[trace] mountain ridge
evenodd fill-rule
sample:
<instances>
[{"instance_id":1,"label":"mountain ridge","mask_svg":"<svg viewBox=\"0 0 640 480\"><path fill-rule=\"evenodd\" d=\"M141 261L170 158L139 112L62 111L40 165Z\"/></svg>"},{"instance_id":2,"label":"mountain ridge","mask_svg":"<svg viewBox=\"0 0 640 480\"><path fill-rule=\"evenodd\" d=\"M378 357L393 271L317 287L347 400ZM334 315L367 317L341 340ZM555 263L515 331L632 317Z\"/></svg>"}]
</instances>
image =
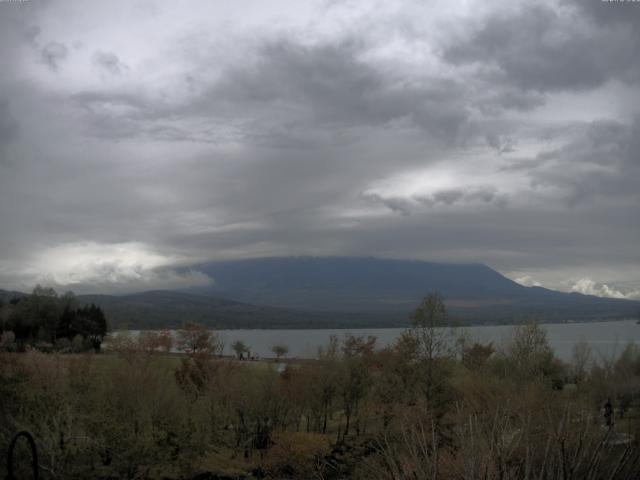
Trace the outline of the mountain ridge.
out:
<instances>
[{"instance_id":1,"label":"mountain ridge","mask_svg":"<svg viewBox=\"0 0 640 480\"><path fill-rule=\"evenodd\" d=\"M79 304L95 303L104 309L113 326L119 328L179 328L184 321L202 322L215 328L339 328L408 326L410 313L427 293L436 292L442 294L453 318L462 323L507 323L526 318L533 318L543 321L573 321L622 318L636 316L640 310L640 302L556 291L541 287L523 286L481 263L450 263L409 260L380 259L373 257L264 257L266 258L211 262L191 267L210 276L214 281L210 286L179 290L154 290L121 295L77 295ZM0 300L25 293L0 291Z\"/></svg>"},{"instance_id":2,"label":"mountain ridge","mask_svg":"<svg viewBox=\"0 0 640 480\"><path fill-rule=\"evenodd\" d=\"M211 262L194 267L213 278L212 285L188 290L194 292L219 295L227 298L250 303L296 309L323 311L407 313L411 311L425 294L436 291L442 294L453 313L468 319L501 321L517 315L535 315L544 318L557 319L563 316L570 318L586 318L635 315L640 308L640 302L561 292L541 287L526 287L508 278L482 263L449 263L414 260L381 259L373 257L267 257L265 258Z\"/></svg>"}]
</instances>

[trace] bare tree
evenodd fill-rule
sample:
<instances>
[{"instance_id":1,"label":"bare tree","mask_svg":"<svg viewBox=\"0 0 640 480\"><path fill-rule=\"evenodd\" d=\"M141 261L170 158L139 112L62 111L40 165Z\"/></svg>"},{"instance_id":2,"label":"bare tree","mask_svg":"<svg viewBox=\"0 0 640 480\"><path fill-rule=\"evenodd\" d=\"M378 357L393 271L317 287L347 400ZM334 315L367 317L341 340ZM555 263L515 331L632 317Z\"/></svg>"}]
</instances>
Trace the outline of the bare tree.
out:
<instances>
[{"instance_id":1,"label":"bare tree","mask_svg":"<svg viewBox=\"0 0 640 480\"><path fill-rule=\"evenodd\" d=\"M581 341L573 346L572 356L573 376L576 384L581 383L585 378L589 364L592 360L592 348L588 343Z\"/></svg>"},{"instance_id":2,"label":"bare tree","mask_svg":"<svg viewBox=\"0 0 640 480\"><path fill-rule=\"evenodd\" d=\"M280 344L282 345L274 345L271 350L276 356L276 360L280 361L280 358L287 355L289 350L288 346L284 345Z\"/></svg>"},{"instance_id":3,"label":"bare tree","mask_svg":"<svg viewBox=\"0 0 640 480\"><path fill-rule=\"evenodd\" d=\"M452 356L455 352L455 330L450 325L450 319L442 296L437 293L430 293L423 299L421 303L411 316L411 327L408 332L417 342L418 351L421 356L429 360L433 360L439 357Z\"/></svg>"},{"instance_id":4,"label":"bare tree","mask_svg":"<svg viewBox=\"0 0 640 480\"><path fill-rule=\"evenodd\" d=\"M187 322L182 329L178 331L177 337L177 348L189 354L209 353L214 354L218 353L219 347L217 336L214 332L203 325L192 322Z\"/></svg>"},{"instance_id":5,"label":"bare tree","mask_svg":"<svg viewBox=\"0 0 640 480\"><path fill-rule=\"evenodd\" d=\"M419 366L423 372L420 376L423 391L428 404L433 404L436 397L442 392L445 385L443 366L444 361L455 358L456 352L456 333L454 328L450 326L450 322L443 297L437 293L430 293L424 298L419 306L411 316L411 326L405 335L409 338L407 343L414 345L415 349L413 353Z\"/></svg>"}]
</instances>

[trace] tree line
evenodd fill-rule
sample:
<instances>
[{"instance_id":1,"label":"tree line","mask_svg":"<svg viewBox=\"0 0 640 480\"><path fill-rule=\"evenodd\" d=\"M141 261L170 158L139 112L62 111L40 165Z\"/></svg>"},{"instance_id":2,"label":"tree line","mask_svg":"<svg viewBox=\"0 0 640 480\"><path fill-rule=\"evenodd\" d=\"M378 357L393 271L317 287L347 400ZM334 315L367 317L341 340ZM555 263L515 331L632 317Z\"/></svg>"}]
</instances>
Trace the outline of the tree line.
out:
<instances>
[{"instance_id":1,"label":"tree line","mask_svg":"<svg viewBox=\"0 0 640 480\"><path fill-rule=\"evenodd\" d=\"M91 349L97 352L101 347L102 342L107 333L107 320L101 308L93 304L78 306L74 293L70 292L60 295L53 289L37 285L30 295L14 297L0 307L0 349L9 350L24 351L29 345L46 351L77 352Z\"/></svg>"}]
</instances>

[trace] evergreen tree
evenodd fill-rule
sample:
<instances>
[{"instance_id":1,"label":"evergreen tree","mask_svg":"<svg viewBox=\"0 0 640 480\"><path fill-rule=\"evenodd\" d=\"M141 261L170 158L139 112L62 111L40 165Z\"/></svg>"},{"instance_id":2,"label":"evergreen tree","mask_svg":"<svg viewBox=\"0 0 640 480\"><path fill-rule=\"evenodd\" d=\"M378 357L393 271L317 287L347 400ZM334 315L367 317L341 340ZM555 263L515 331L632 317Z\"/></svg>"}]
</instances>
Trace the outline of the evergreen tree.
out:
<instances>
[{"instance_id":1,"label":"evergreen tree","mask_svg":"<svg viewBox=\"0 0 640 480\"><path fill-rule=\"evenodd\" d=\"M66 338L70 340L78 333L76 328L77 326L77 312L71 309L68 304L64 309L62 314L59 319L56 334L56 338Z\"/></svg>"}]
</instances>

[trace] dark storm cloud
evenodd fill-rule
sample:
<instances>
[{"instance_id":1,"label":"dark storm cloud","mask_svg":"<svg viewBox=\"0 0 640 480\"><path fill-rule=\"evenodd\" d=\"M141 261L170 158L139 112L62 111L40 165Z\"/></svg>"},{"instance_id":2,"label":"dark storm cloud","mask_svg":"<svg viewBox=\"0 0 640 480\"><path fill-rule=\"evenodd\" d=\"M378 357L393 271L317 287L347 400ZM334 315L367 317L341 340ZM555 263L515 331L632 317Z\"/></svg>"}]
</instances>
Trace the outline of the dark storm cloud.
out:
<instances>
[{"instance_id":1,"label":"dark storm cloud","mask_svg":"<svg viewBox=\"0 0 640 480\"><path fill-rule=\"evenodd\" d=\"M411 214L414 207L412 203L409 199L390 196L384 197L375 193L364 193L360 196L367 201L375 203L380 203L392 211L400 214L404 216L407 216Z\"/></svg>"},{"instance_id":2,"label":"dark storm cloud","mask_svg":"<svg viewBox=\"0 0 640 480\"><path fill-rule=\"evenodd\" d=\"M494 188L488 187L482 187L478 188L453 188L440 190L428 195L417 195L407 198L403 197L385 196L375 193L362 193L361 198L374 203L380 203L392 211L400 214L406 216L420 210L420 206L432 207L445 206L464 205L493 204L494 206L505 207L508 203L508 197L504 194L497 192Z\"/></svg>"},{"instance_id":3,"label":"dark storm cloud","mask_svg":"<svg viewBox=\"0 0 640 480\"><path fill-rule=\"evenodd\" d=\"M38 42L38 37L41 32L41 28L37 25L31 25L24 28L23 33L24 38L26 39L28 43L37 48Z\"/></svg>"},{"instance_id":4,"label":"dark storm cloud","mask_svg":"<svg viewBox=\"0 0 640 480\"><path fill-rule=\"evenodd\" d=\"M18 130L18 124L11 112L8 100L4 99L0 97L0 150L17 136Z\"/></svg>"},{"instance_id":5,"label":"dark storm cloud","mask_svg":"<svg viewBox=\"0 0 640 480\"><path fill-rule=\"evenodd\" d=\"M494 133L489 133L485 137L488 145L495 150L497 154L510 153L515 150L514 143L512 139L508 137L498 135Z\"/></svg>"},{"instance_id":6,"label":"dark storm cloud","mask_svg":"<svg viewBox=\"0 0 640 480\"><path fill-rule=\"evenodd\" d=\"M498 85L492 77L482 84L480 89L481 93L474 100L474 105L484 114L488 116L498 116L509 110L516 111L530 111L544 105L546 101L546 97L541 93L533 91L524 91L519 88L504 84Z\"/></svg>"},{"instance_id":7,"label":"dark storm cloud","mask_svg":"<svg viewBox=\"0 0 640 480\"><path fill-rule=\"evenodd\" d=\"M637 82L637 24L622 16L581 6L534 2L477 5L451 22L448 9L418 3L378 13L356 2L343 19L339 4L296 20L289 27L267 20L274 5L261 12L236 11L234 29L216 22L221 6L196 1L189 10L167 2L151 15L127 2L40 4L27 15L0 2L0 56L16 68L0 73L0 156L15 158L16 162L0 162L0 221L11 229L0 229L0 286L27 285L46 271L59 284L72 281L75 289L109 289L100 276L126 290L203 282L198 273L186 277L171 270L211 259L269 255L356 254L487 263L504 271L545 271L554 279L597 271L605 282L637 280L637 276L617 277L628 265L639 265L637 219L640 97ZM64 16L73 27L69 32L58 23ZM123 17L132 23L125 29L117 22Z\"/></svg>"},{"instance_id":8,"label":"dark storm cloud","mask_svg":"<svg viewBox=\"0 0 640 480\"><path fill-rule=\"evenodd\" d=\"M40 52L42 61L52 72L57 72L60 64L68 57L69 51L68 47L62 43L58 42L50 42L43 46Z\"/></svg>"},{"instance_id":9,"label":"dark storm cloud","mask_svg":"<svg viewBox=\"0 0 640 480\"><path fill-rule=\"evenodd\" d=\"M579 14L577 10L560 4L546 5L532 2L515 11L511 9L504 13L497 12L480 22L461 38L444 47L444 58L454 64L474 63L495 68L484 73L499 82L510 82L522 88L543 91L584 89L597 87L610 79L622 79L635 82L639 80L638 52L640 47L640 36L632 24L622 24L615 28L600 26ZM609 6L605 9L596 9L597 12L615 10L616 6Z\"/></svg>"},{"instance_id":10,"label":"dark storm cloud","mask_svg":"<svg viewBox=\"0 0 640 480\"><path fill-rule=\"evenodd\" d=\"M607 201L616 203L622 201L631 205L640 205L640 198L637 183L640 178L640 143L637 138L640 133L640 118L636 117L630 124L613 121L596 121L584 126L583 130L570 142L556 150L545 152L543 165L539 168L531 168L529 175L535 186L553 186L564 190L566 199L571 206L583 202L591 203L595 198L600 197Z\"/></svg>"},{"instance_id":11,"label":"dark storm cloud","mask_svg":"<svg viewBox=\"0 0 640 480\"><path fill-rule=\"evenodd\" d=\"M87 122L82 129L87 133L103 138L112 139L132 137L153 134L154 130L161 127L155 123L165 115L170 115L160 103L147 98L145 92L127 91L85 91L74 94L70 99L74 102L84 111ZM189 139L189 134L185 132L183 139Z\"/></svg>"},{"instance_id":12,"label":"dark storm cloud","mask_svg":"<svg viewBox=\"0 0 640 480\"><path fill-rule=\"evenodd\" d=\"M638 33L640 33L640 11L633 2L624 2L588 1L574 0L572 3L582 12L595 21L600 24L615 27L616 25L629 25Z\"/></svg>"},{"instance_id":13,"label":"dark storm cloud","mask_svg":"<svg viewBox=\"0 0 640 480\"><path fill-rule=\"evenodd\" d=\"M468 115L462 100L463 87L451 79L429 78L415 84L400 76L395 77L366 62L361 58L366 52L362 45L350 42L309 47L296 44L287 38L276 42L271 42L261 47L259 57L255 65L235 68L225 73L223 79L211 89L197 105L209 111L234 115L238 110L248 116L263 118L268 114L280 115L293 126L300 122L308 129L317 128L381 127L395 121L407 121L429 134L449 142L453 141Z\"/></svg>"},{"instance_id":14,"label":"dark storm cloud","mask_svg":"<svg viewBox=\"0 0 640 480\"><path fill-rule=\"evenodd\" d=\"M384 127L395 122L403 122L438 140L450 144L457 140L468 116L464 100L465 90L463 85L451 78L430 77L419 81L385 72L378 66L366 63L362 58L367 52L365 46L357 42L342 42L303 46L288 38L268 41L256 49L255 60L226 68L216 81L200 80L198 70L189 75L193 82L205 83L200 92L177 104L168 104L161 99L148 99L143 92L82 92L73 97L87 109L99 135L115 136L150 135L184 140L219 141L224 139L219 123L230 125L225 135L255 144L277 147L315 145L353 140L353 129ZM167 123L176 118L200 122L200 130L172 125Z\"/></svg>"},{"instance_id":15,"label":"dark storm cloud","mask_svg":"<svg viewBox=\"0 0 640 480\"><path fill-rule=\"evenodd\" d=\"M115 53L101 51L99 50L94 53L92 59L95 64L106 72L113 75L121 75L128 69L127 65L122 62Z\"/></svg>"}]
</instances>

